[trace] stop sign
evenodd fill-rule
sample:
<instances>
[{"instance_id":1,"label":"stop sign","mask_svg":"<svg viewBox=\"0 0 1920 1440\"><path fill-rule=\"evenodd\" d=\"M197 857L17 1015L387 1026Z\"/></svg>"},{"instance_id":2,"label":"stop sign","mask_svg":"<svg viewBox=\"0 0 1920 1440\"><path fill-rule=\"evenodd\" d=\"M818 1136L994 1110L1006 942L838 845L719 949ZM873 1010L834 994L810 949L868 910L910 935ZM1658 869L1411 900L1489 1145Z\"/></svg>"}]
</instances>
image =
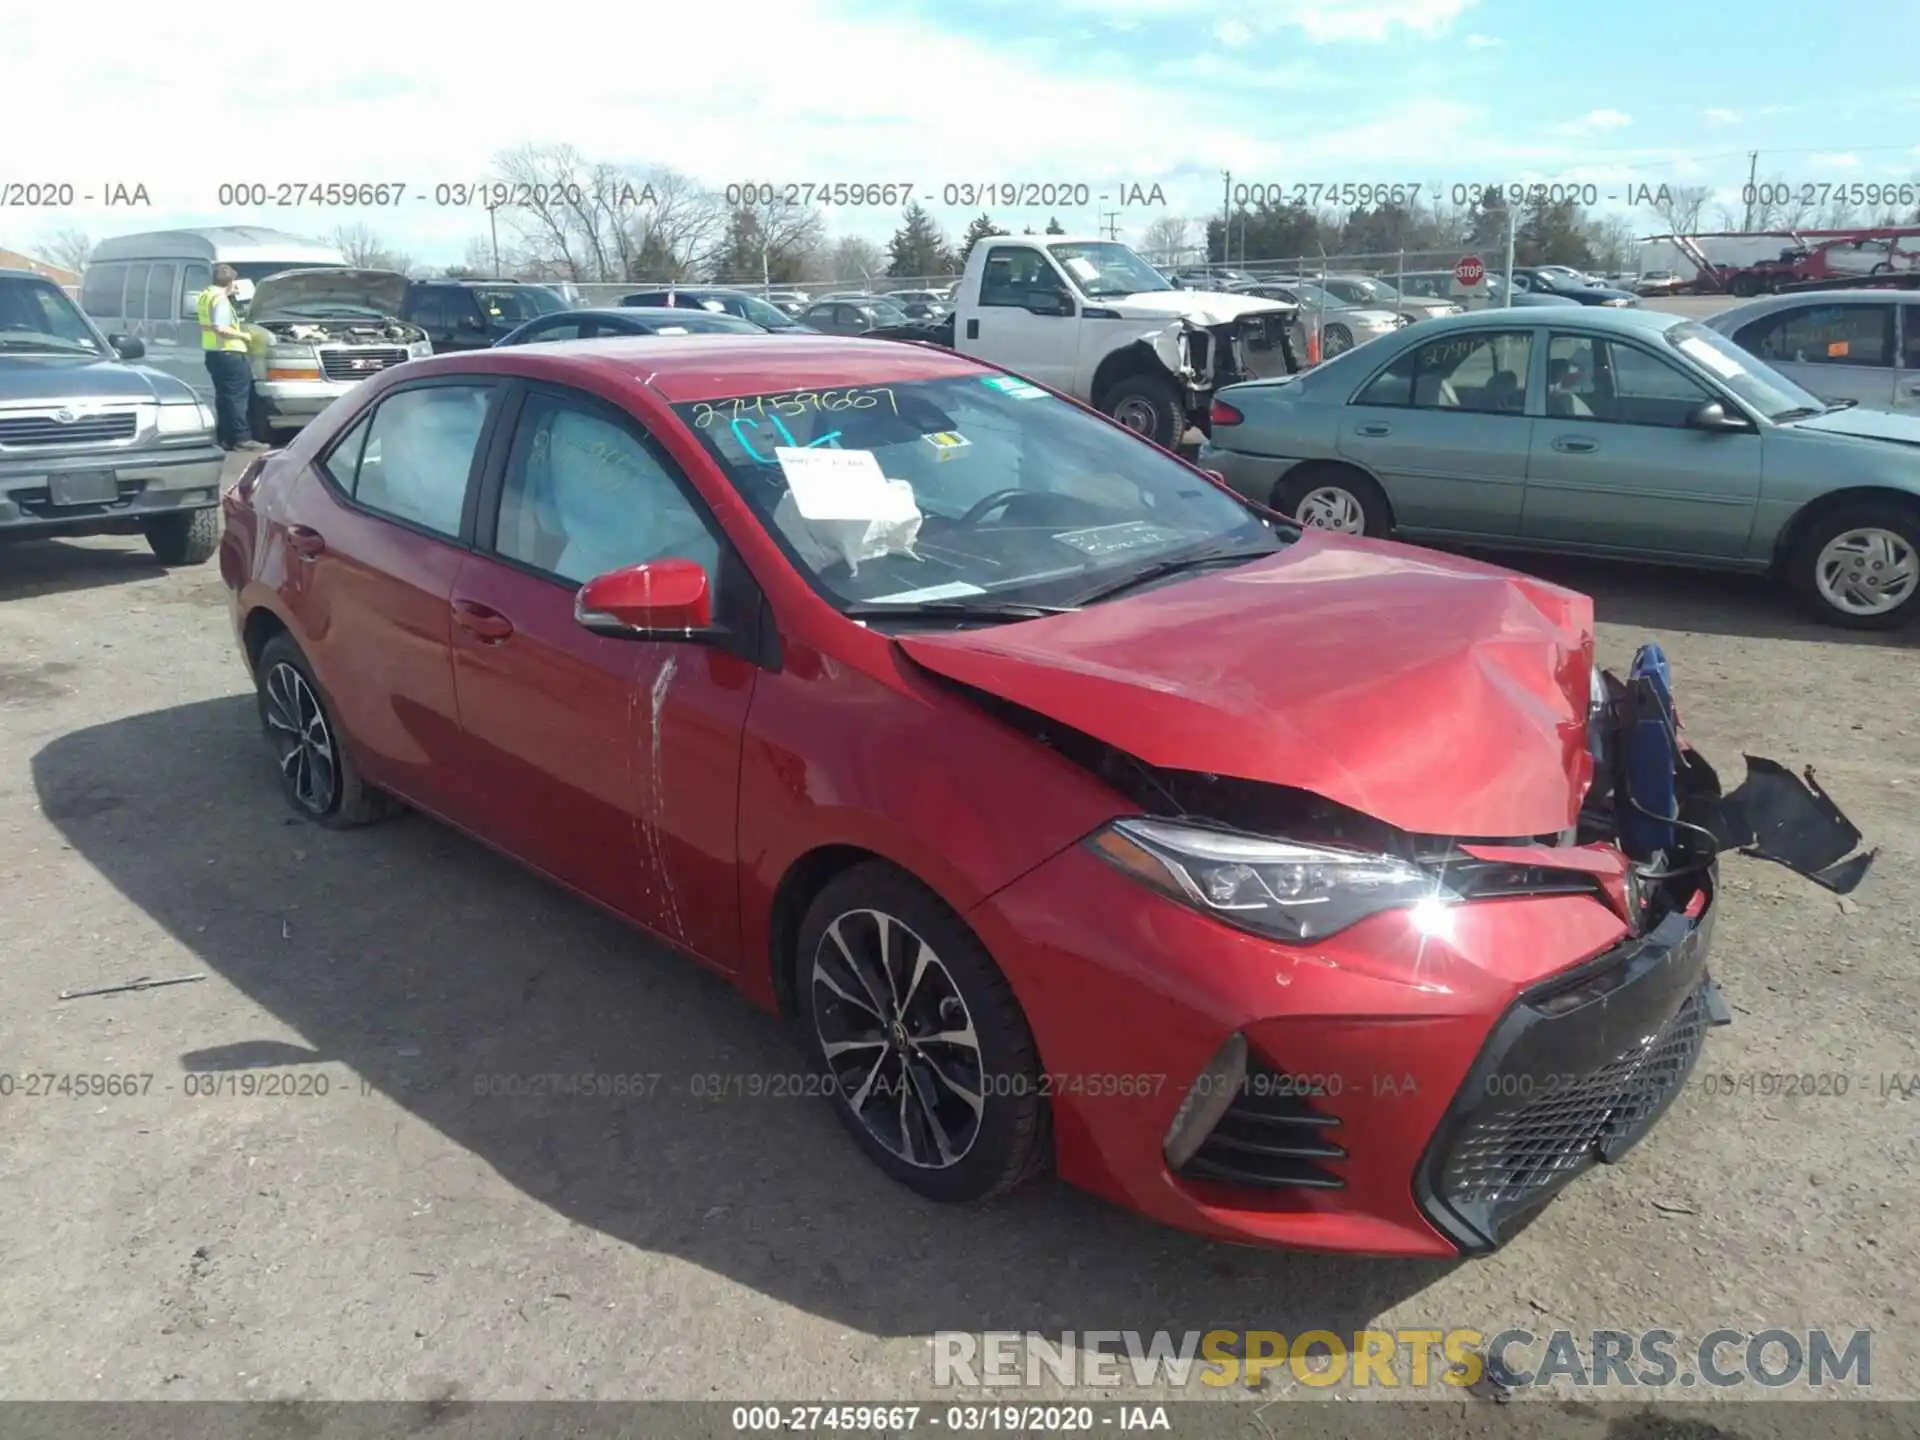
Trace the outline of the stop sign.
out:
<instances>
[{"instance_id":1,"label":"stop sign","mask_svg":"<svg viewBox=\"0 0 1920 1440\"><path fill-rule=\"evenodd\" d=\"M1484 264L1479 257L1470 255L1462 258L1456 263L1453 272L1455 280L1463 287L1476 287L1483 281L1485 274Z\"/></svg>"}]
</instances>

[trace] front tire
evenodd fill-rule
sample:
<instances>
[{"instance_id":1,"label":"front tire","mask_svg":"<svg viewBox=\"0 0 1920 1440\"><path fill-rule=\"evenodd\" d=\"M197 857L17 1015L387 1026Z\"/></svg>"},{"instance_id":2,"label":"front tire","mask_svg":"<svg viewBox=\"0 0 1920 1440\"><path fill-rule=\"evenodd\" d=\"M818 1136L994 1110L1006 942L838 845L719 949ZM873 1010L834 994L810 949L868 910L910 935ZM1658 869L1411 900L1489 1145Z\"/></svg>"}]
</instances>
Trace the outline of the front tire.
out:
<instances>
[{"instance_id":1,"label":"front tire","mask_svg":"<svg viewBox=\"0 0 1920 1440\"><path fill-rule=\"evenodd\" d=\"M212 557L219 547L222 530L221 515L217 507L208 507L156 517L145 522L143 530L150 548L161 564L170 567L185 567L199 565Z\"/></svg>"},{"instance_id":2,"label":"front tire","mask_svg":"<svg viewBox=\"0 0 1920 1440\"><path fill-rule=\"evenodd\" d=\"M1812 614L1826 623L1852 629L1890 631L1920 617L1920 510L1889 502L1866 500L1843 505L1816 521L1796 542L1787 560L1786 577Z\"/></svg>"},{"instance_id":3,"label":"front tire","mask_svg":"<svg viewBox=\"0 0 1920 1440\"><path fill-rule=\"evenodd\" d=\"M977 938L945 905L912 878L882 862L870 862L839 874L815 899L802 922L794 961L797 1007L807 1050L832 1084L832 1102L842 1123L871 1160L891 1178L930 1199L950 1203L979 1201L1004 1193L1044 1169L1050 1159L1050 1113L1042 1091L1037 1047L1010 986Z\"/></svg>"},{"instance_id":4,"label":"front tire","mask_svg":"<svg viewBox=\"0 0 1920 1440\"><path fill-rule=\"evenodd\" d=\"M1363 472L1344 465L1306 463L1288 474L1274 487L1272 507L1304 527L1328 530L1343 534L1383 538L1392 535L1393 519L1390 504L1377 483Z\"/></svg>"},{"instance_id":5,"label":"front tire","mask_svg":"<svg viewBox=\"0 0 1920 1440\"><path fill-rule=\"evenodd\" d=\"M1184 413L1178 392L1169 380L1154 374L1136 374L1124 378L1111 387L1101 401L1099 408L1127 428L1167 449L1175 449L1184 432Z\"/></svg>"},{"instance_id":6,"label":"front tire","mask_svg":"<svg viewBox=\"0 0 1920 1440\"><path fill-rule=\"evenodd\" d=\"M251 437L258 442L271 446L275 443L275 433L270 415L257 393L250 396L248 408L248 420Z\"/></svg>"},{"instance_id":7,"label":"front tire","mask_svg":"<svg viewBox=\"0 0 1920 1440\"><path fill-rule=\"evenodd\" d=\"M395 803L362 780L324 694L305 656L290 636L284 632L271 638L263 647L255 667L258 712L280 771L283 791L290 805L303 817L328 828L353 828L386 819L396 811Z\"/></svg>"}]
</instances>

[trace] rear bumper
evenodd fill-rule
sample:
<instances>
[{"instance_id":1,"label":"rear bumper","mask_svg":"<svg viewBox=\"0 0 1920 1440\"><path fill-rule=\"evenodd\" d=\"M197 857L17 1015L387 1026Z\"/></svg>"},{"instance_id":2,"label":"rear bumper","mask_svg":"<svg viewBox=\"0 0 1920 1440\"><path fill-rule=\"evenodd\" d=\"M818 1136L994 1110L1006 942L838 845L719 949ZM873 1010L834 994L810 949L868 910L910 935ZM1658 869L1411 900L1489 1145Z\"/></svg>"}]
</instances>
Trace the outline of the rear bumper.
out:
<instances>
[{"instance_id":1,"label":"rear bumper","mask_svg":"<svg viewBox=\"0 0 1920 1440\"><path fill-rule=\"evenodd\" d=\"M170 449L51 459L39 464L13 460L0 470L0 534L96 533L121 527L134 528L144 519L177 511L208 508L218 504L226 453L212 443ZM114 474L118 493L115 500L89 504L54 505L51 487L55 476L105 470Z\"/></svg>"}]
</instances>

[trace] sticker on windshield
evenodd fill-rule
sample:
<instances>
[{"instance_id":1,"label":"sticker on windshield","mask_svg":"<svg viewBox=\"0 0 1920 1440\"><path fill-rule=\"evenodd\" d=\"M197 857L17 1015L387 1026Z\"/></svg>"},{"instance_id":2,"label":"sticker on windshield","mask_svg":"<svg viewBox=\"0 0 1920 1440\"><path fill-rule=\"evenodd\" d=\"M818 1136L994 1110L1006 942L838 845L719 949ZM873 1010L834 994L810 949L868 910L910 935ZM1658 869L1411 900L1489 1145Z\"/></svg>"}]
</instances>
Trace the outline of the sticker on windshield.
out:
<instances>
[{"instance_id":1,"label":"sticker on windshield","mask_svg":"<svg viewBox=\"0 0 1920 1440\"><path fill-rule=\"evenodd\" d=\"M1076 256L1064 260L1070 272L1083 281L1096 280L1100 273L1097 265L1082 256Z\"/></svg>"},{"instance_id":2,"label":"sticker on windshield","mask_svg":"<svg viewBox=\"0 0 1920 1440\"><path fill-rule=\"evenodd\" d=\"M1187 532L1143 521L1136 521L1056 533L1049 537L1092 557L1103 557L1149 546L1160 545L1184 537Z\"/></svg>"},{"instance_id":3,"label":"sticker on windshield","mask_svg":"<svg viewBox=\"0 0 1920 1440\"><path fill-rule=\"evenodd\" d=\"M974 596L986 593L983 587L963 582L955 582L946 584L910 590L872 598L866 603L883 604L907 604Z\"/></svg>"},{"instance_id":4,"label":"sticker on windshield","mask_svg":"<svg viewBox=\"0 0 1920 1440\"><path fill-rule=\"evenodd\" d=\"M788 483L796 511L807 520L834 521L887 521L902 519L915 509L910 485L885 477L872 451L778 447L773 453Z\"/></svg>"},{"instance_id":5,"label":"sticker on windshield","mask_svg":"<svg viewBox=\"0 0 1920 1440\"><path fill-rule=\"evenodd\" d=\"M1016 376L988 376L982 381L985 385L1011 397L1025 399L1042 398L1049 394L1046 390Z\"/></svg>"},{"instance_id":6,"label":"sticker on windshield","mask_svg":"<svg viewBox=\"0 0 1920 1440\"><path fill-rule=\"evenodd\" d=\"M1708 342L1696 336L1690 336L1679 341L1677 347L1700 363L1724 378L1735 378L1743 374L1743 368L1737 360L1722 353Z\"/></svg>"},{"instance_id":7,"label":"sticker on windshield","mask_svg":"<svg viewBox=\"0 0 1920 1440\"><path fill-rule=\"evenodd\" d=\"M971 442L957 432L948 431L927 434L922 437L934 449L937 463L963 457Z\"/></svg>"}]
</instances>

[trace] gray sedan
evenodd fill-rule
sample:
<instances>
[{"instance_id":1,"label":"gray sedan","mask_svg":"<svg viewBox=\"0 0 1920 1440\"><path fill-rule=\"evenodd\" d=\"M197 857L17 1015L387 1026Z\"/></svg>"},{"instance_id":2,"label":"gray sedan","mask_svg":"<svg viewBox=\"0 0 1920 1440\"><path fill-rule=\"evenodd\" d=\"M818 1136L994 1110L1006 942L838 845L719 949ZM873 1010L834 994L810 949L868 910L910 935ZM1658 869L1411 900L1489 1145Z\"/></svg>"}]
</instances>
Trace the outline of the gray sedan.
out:
<instances>
[{"instance_id":1,"label":"gray sedan","mask_svg":"<svg viewBox=\"0 0 1920 1440\"><path fill-rule=\"evenodd\" d=\"M1397 288L1384 278L1357 274L1328 274L1317 277L1318 286L1342 301L1352 305L1385 309L1399 313L1416 322L1446 315L1464 313L1468 306L1448 298L1412 295Z\"/></svg>"},{"instance_id":2,"label":"gray sedan","mask_svg":"<svg viewBox=\"0 0 1920 1440\"><path fill-rule=\"evenodd\" d=\"M1865 406L1920 416L1920 297L1881 289L1849 289L1766 297L1723 311L1704 322L1800 385L1827 400L1851 400Z\"/></svg>"},{"instance_id":3,"label":"gray sedan","mask_svg":"<svg viewBox=\"0 0 1920 1440\"><path fill-rule=\"evenodd\" d=\"M1294 376L1226 387L1218 393L1201 462L1241 493L1310 525L1368 535L1616 556L1778 575L1829 623L1862 629L1889 629L1920 615L1920 418L1823 402L1713 330L1679 316L1646 310L1586 307L1543 311L1491 310L1433 320Z\"/></svg>"}]
</instances>

